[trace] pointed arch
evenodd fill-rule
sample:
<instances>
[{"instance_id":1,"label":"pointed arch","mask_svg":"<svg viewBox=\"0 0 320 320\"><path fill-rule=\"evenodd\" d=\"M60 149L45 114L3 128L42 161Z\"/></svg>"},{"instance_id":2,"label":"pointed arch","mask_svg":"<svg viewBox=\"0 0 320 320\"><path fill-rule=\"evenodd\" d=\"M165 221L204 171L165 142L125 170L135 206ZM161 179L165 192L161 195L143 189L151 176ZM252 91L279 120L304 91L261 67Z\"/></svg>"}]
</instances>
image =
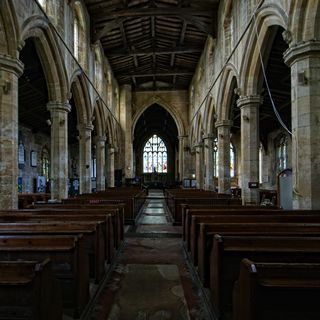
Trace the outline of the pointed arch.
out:
<instances>
[{"instance_id":1,"label":"pointed arch","mask_svg":"<svg viewBox=\"0 0 320 320\"><path fill-rule=\"evenodd\" d=\"M91 124L92 114L91 102L89 94L89 90L88 86L87 81L82 72L81 74L77 76L71 85L71 90L73 94L74 99L77 110L77 123Z\"/></svg>"},{"instance_id":2,"label":"pointed arch","mask_svg":"<svg viewBox=\"0 0 320 320\"><path fill-rule=\"evenodd\" d=\"M55 35L50 28L47 20L41 16L33 16L25 20L21 27L21 43L30 38L34 38L35 45L46 79L47 83L49 100L52 101L67 102L69 95L69 88L67 80L67 74L63 56ZM51 62L55 60L55 64Z\"/></svg>"},{"instance_id":3,"label":"pointed arch","mask_svg":"<svg viewBox=\"0 0 320 320\"><path fill-rule=\"evenodd\" d=\"M313 39L320 39L320 1L297 0L293 0L291 3L289 18L290 16L290 29L292 33L292 37L295 43L298 43L302 41L307 41Z\"/></svg>"},{"instance_id":4,"label":"pointed arch","mask_svg":"<svg viewBox=\"0 0 320 320\"><path fill-rule=\"evenodd\" d=\"M218 108L217 109L217 118L219 121L224 120L229 120L232 106L231 105L231 101L234 94L234 90L239 82L239 75L237 70L233 64L229 63L223 72L218 92L217 103Z\"/></svg>"},{"instance_id":5,"label":"pointed arch","mask_svg":"<svg viewBox=\"0 0 320 320\"><path fill-rule=\"evenodd\" d=\"M0 42L1 44L0 49L0 53L8 55L12 57L17 58L17 50L19 42L19 31L17 19L15 12L14 7L13 1L7 0L2 0L0 3Z\"/></svg>"},{"instance_id":6,"label":"pointed arch","mask_svg":"<svg viewBox=\"0 0 320 320\"><path fill-rule=\"evenodd\" d=\"M95 129L98 136L105 136L106 132L106 122L103 105L100 99L97 99L94 106L93 117L94 115L97 126Z\"/></svg>"},{"instance_id":7,"label":"pointed arch","mask_svg":"<svg viewBox=\"0 0 320 320\"><path fill-rule=\"evenodd\" d=\"M207 100L206 105L207 103L206 109L206 113L205 113L207 121L206 120L205 129L207 134L213 133L214 129L214 124L216 120L216 111L215 104L213 96L212 97L211 95L207 97Z\"/></svg>"},{"instance_id":8,"label":"pointed arch","mask_svg":"<svg viewBox=\"0 0 320 320\"><path fill-rule=\"evenodd\" d=\"M157 104L164 108L171 116L174 120L178 130L178 136L182 136L185 135L185 129L183 124L181 118L174 108L160 97L158 96L152 96L151 98L144 103L137 114L133 117L131 134L133 138L133 134L138 120L145 110L154 104Z\"/></svg>"},{"instance_id":9,"label":"pointed arch","mask_svg":"<svg viewBox=\"0 0 320 320\"><path fill-rule=\"evenodd\" d=\"M241 64L240 73L240 81L241 95L249 95L258 94L259 90L262 85L261 70L261 66L259 53L261 48L262 57L267 57L271 48L272 41L276 33L275 29L270 27L280 26L286 30L288 29L288 15L276 4L268 4L261 7L255 14L256 23L253 22L250 28L248 40L244 47L249 48L249 49L244 56L244 58ZM256 34L256 27L259 33L259 42L257 41Z\"/></svg>"}]
</instances>

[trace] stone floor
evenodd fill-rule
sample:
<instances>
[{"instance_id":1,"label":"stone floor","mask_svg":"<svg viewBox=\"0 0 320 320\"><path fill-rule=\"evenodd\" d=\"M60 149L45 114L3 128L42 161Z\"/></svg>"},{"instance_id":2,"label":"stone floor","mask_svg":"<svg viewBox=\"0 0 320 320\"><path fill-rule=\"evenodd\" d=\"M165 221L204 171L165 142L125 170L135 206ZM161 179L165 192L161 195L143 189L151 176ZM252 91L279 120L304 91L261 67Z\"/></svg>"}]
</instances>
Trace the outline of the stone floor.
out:
<instances>
[{"instance_id":1,"label":"stone floor","mask_svg":"<svg viewBox=\"0 0 320 320\"><path fill-rule=\"evenodd\" d=\"M160 320L173 319L180 320L212 319L212 315L205 302L205 297L184 252L181 239L181 227L172 225L172 220L166 206L162 191L158 190L150 190L148 196L136 225L126 228L125 243L117 258L113 269L102 286L89 313L82 319L91 320L95 319L122 320Z\"/></svg>"}]
</instances>

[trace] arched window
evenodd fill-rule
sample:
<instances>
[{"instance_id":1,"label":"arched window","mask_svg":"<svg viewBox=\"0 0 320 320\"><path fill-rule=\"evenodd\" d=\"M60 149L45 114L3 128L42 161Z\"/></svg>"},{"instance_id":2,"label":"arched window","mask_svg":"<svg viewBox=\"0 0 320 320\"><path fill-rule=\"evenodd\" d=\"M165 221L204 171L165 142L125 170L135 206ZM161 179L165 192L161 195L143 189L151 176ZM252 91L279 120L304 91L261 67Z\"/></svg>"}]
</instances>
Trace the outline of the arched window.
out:
<instances>
[{"instance_id":1,"label":"arched window","mask_svg":"<svg viewBox=\"0 0 320 320\"><path fill-rule=\"evenodd\" d=\"M219 155L218 144L218 140L219 139L215 138L213 144L213 153L214 171L214 177L218 177L219 168L218 159ZM230 145L230 176L231 178L235 176L235 151L233 146L231 142Z\"/></svg>"},{"instance_id":2,"label":"arched window","mask_svg":"<svg viewBox=\"0 0 320 320\"><path fill-rule=\"evenodd\" d=\"M45 11L46 8L46 0L38 0L38 2Z\"/></svg>"},{"instance_id":3,"label":"arched window","mask_svg":"<svg viewBox=\"0 0 320 320\"><path fill-rule=\"evenodd\" d=\"M45 146L42 150L41 157L41 164L42 176L44 176L47 182L48 180L49 182L50 174L50 167L49 152L47 148Z\"/></svg>"},{"instance_id":4,"label":"arched window","mask_svg":"<svg viewBox=\"0 0 320 320\"><path fill-rule=\"evenodd\" d=\"M147 142L144 147L143 152L143 172L146 173L158 172L159 173L167 173L167 149L165 144L161 138L154 134Z\"/></svg>"},{"instance_id":5,"label":"arched window","mask_svg":"<svg viewBox=\"0 0 320 320\"><path fill-rule=\"evenodd\" d=\"M288 139L286 135L283 134L279 136L276 142L275 148L276 154L276 166L277 172L279 172L287 168L288 160L288 155L287 151L288 145Z\"/></svg>"},{"instance_id":6,"label":"arched window","mask_svg":"<svg viewBox=\"0 0 320 320\"><path fill-rule=\"evenodd\" d=\"M74 35L74 55L78 62L81 64L82 68L86 69L87 67L86 46L87 48L87 29L85 24L85 20L83 12L83 9L81 1L77 0L74 3L74 21L73 19L74 27L73 25L74 31L73 29Z\"/></svg>"}]
</instances>

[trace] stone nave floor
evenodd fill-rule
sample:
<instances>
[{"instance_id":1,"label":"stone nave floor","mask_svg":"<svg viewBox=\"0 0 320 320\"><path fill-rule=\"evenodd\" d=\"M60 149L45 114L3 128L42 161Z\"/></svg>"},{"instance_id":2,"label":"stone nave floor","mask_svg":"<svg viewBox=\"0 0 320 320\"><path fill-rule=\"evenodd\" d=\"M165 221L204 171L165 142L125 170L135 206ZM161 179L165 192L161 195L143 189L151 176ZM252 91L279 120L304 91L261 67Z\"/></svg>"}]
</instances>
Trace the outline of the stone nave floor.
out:
<instances>
[{"instance_id":1,"label":"stone nave floor","mask_svg":"<svg viewBox=\"0 0 320 320\"><path fill-rule=\"evenodd\" d=\"M181 235L181 226L172 226L172 221L164 200L162 190L149 190L149 194L136 225L127 227L124 244L111 271L101 287L89 311L81 320L165 320L173 319L178 320L188 319L193 320L212 319L212 315L207 307L205 296L195 276L192 268L186 257L182 244Z\"/></svg>"}]
</instances>

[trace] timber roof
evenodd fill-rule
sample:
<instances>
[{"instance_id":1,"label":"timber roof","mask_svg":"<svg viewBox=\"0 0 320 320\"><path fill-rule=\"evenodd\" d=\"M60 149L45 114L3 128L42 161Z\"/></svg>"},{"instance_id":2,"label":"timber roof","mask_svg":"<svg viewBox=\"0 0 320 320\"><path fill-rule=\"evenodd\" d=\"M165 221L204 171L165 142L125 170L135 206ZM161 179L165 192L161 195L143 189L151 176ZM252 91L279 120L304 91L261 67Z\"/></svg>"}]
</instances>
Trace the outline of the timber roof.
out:
<instances>
[{"instance_id":1,"label":"timber roof","mask_svg":"<svg viewBox=\"0 0 320 320\"><path fill-rule=\"evenodd\" d=\"M92 42L100 41L119 85L131 84L134 91L155 90L187 90L202 52L208 35L216 38L217 15L219 0L98 0L84 0L91 19Z\"/></svg>"}]
</instances>

